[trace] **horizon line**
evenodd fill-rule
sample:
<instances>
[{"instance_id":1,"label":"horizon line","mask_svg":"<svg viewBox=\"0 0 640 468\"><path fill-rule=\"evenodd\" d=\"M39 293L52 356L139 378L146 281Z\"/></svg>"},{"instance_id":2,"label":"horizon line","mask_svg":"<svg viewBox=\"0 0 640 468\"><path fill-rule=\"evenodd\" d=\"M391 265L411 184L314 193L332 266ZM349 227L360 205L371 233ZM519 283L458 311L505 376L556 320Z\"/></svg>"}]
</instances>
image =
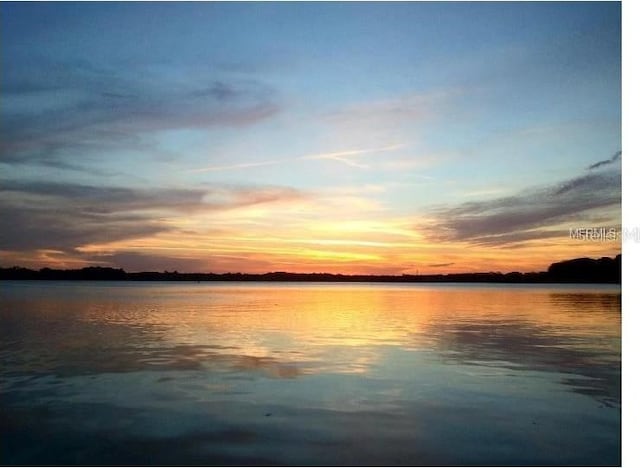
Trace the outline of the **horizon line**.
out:
<instances>
[{"instance_id":1,"label":"horizon line","mask_svg":"<svg viewBox=\"0 0 640 468\"><path fill-rule=\"evenodd\" d=\"M397 273L393 274L351 273L309 272L271 271L259 273L242 272L238 271L216 272L181 272L177 270L169 271L128 271L121 267L93 265L76 268L61 269L49 267L43 267L35 269L15 265L11 267L0 267L0 271L23 270L36 273L40 273L47 270L54 272L80 272L90 270L97 270L121 272L127 275L195 275L226 276L230 275L243 276L265 276L270 275L311 276L354 277L379 278L424 278L433 277L487 275L535 275L548 274L554 265L574 263L578 261L600 262L608 260L614 262L621 257L621 253L614 256L594 258L588 257L582 257L563 260L550 263L546 270L538 271L495 271L444 273Z\"/></svg>"}]
</instances>

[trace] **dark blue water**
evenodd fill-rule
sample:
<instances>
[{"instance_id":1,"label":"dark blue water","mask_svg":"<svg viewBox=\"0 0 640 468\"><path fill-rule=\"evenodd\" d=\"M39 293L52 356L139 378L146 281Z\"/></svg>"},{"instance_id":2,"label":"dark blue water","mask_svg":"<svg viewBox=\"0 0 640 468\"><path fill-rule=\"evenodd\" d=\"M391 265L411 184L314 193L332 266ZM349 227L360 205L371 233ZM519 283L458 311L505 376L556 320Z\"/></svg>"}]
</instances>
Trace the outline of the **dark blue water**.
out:
<instances>
[{"instance_id":1,"label":"dark blue water","mask_svg":"<svg viewBox=\"0 0 640 468\"><path fill-rule=\"evenodd\" d=\"M559 286L344 284L124 283L4 282L0 294L1 463L6 464L125 465L613 465L620 463L620 289L612 286Z\"/></svg>"}]
</instances>

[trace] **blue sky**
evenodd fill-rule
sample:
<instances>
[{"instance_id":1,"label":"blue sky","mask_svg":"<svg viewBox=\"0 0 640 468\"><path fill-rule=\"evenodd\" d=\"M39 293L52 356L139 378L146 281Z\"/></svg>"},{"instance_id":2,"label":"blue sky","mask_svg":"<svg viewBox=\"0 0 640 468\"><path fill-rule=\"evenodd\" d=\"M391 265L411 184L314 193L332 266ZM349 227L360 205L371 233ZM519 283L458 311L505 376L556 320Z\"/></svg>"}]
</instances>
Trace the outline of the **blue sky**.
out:
<instances>
[{"instance_id":1,"label":"blue sky","mask_svg":"<svg viewBox=\"0 0 640 468\"><path fill-rule=\"evenodd\" d=\"M572 244L566 236L567 226L620 225L619 199L620 145L620 4L616 2L466 3L5 3L0 4L1 50L0 162L4 189L2 210L13 226L0 240L4 262L38 266L100 264L136 269L148 267L191 270L401 272L432 264L450 264L449 270L536 269L572 254L605 255L618 253L619 243ZM495 212L513 221L524 211L526 220L496 223ZM605 159L611 161L592 170L587 167Z\"/></svg>"}]
</instances>

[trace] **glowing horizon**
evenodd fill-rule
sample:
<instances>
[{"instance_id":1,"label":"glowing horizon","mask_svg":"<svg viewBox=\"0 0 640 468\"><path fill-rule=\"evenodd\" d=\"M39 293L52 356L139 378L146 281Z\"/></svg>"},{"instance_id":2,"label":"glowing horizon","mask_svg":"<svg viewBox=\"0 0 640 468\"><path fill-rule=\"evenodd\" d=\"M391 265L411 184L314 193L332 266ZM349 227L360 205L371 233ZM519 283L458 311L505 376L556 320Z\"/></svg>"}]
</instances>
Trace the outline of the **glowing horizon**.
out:
<instances>
[{"instance_id":1,"label":"glowing horizon","mask_svg":"<svg viewBox=\"0 0 640 468\"><path fill-rule=\"evenodd\" d=\"M356 3L211 3L181 4L3 3L0 7L1 70L0 212L5 225L0 236L1 266L72 268L93 265L121 267L128 271L236 272L263 273L272 271L374 274L542 271L551 263L571 258L613 256L621 252L621 241L593 242L569 238L571 227L621 227L620 4L615 2L563 3Z\"/></svg>"}]
</instances>

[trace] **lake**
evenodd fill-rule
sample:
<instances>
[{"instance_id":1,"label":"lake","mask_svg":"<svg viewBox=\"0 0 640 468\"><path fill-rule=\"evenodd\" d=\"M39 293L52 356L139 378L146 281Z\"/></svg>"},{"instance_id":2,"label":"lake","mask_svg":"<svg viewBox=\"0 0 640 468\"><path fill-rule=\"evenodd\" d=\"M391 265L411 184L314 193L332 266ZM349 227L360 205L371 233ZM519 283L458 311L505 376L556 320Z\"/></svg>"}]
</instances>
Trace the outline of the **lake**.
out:
<instances>
[{"instance_id":1,"label":"lake","mask_svg":"<svg viewBox=\"0 0 640 468\"><path fill-rule=\"evenodd\" d=\"M130 465L620 465L620 363L621 299L619 286L585 285L253 283L16 282L2 282L0 293L0 383L1 387L0 456L1 464Z\"/></svg>"}]
</instances>

